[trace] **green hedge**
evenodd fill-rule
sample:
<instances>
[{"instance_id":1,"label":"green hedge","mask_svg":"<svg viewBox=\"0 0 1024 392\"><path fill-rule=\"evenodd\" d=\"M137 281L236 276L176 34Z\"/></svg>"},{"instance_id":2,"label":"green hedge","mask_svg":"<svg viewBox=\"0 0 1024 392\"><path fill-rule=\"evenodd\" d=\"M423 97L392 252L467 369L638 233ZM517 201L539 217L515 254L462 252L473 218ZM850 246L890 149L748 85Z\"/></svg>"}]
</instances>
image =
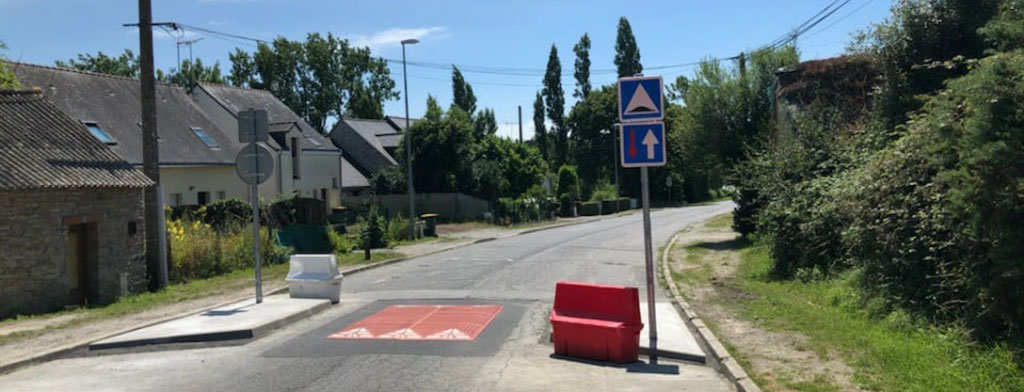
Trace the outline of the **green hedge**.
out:
<instances>
[{"instance_id":1,"label":"green hedge","mask_svg":"<svg viewBox=\"0 0 1024 392\"><path fill-rule=\"evenodd\" d=\"M606 215L613 214L617 212L618 203L617 200L604 200L600 202L601 214Z\"/></svg>"},{"instance_id":2,"label":"green hedge","mask_svg":"<svg viewBox=\"0 0 1024 392\"><path fill-rule=\"evenodd\" d=\"M580 203L579 214L582 216L596 216L601 214L601 206L599 202L593 201L586 202Z\"/></svg>"},{"instance_id":3,"label":"green hedge","mask_svg":"<svg viewBox=\"0 0 1024 392\"><path fill-rule=\"evenodd\" d=\"M618 203L617 210L620 211L626 211L631 209L630 200L631 199L623 197L617 199L617 205Z\"/></svg>"}]
</instances>

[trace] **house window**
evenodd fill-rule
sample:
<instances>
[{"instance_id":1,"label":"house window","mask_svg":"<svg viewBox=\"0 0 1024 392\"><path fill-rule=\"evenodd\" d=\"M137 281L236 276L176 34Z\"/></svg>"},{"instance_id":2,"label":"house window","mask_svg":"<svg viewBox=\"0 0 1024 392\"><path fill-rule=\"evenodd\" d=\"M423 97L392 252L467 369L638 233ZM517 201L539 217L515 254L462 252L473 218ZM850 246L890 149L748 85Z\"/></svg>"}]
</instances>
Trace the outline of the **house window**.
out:
<instances>
[{"instance_id":1,"label":"house window","mask_svg":"<svg viewBox=\"0 0 1024 392\"><path fill-rule=\"evenodd\" d=\"M338 184L338 180L335 176L333 179L332 177L332 189L337 189L339 188Z\"/></svg>"},{"instance_id":2,"label":"house window","mask_svg":"<svg viewBox=\"0 0 1024 392\"><path fill-rule=\"evenodd\" d=\"M84 122L84 124L92 135L97 139L102 142L109 145L116 145L117 143L115 139L111 135L106 132L94 122Z\"/></svg>"},{"instance_id":3,"label":"house window","mask_svg":"<svg viewBox=\"0 0 1024 392\"><path fill-rule=\"evenodd\" d=\"M224 191L218 191L217 194L218 200L223 200L227 199L226 192Z\"/></svg>"},{"instance_id":4,"label":"house window","mask_svg":"<svg viewBox=\"0 0 1024 392\"><path fill-rule=\"evenodd\" d=\"M219 146L203 129L196 127L191 127L192 132L209 148L219 148Z\"/></svg>"},{"instance_id":5,"label":"house window","mask_svg":"<svg viewBox=\"0 0 1024 392\"><path fill-rule=\"evenodd\" d=\"M292 171L293 179L300 179L300 172L301 174L300 165L300 146L298 138L291 138L291 147L292 167Z\"/></svg>"},{"instance_id":6,"label":"house window","mask_svg":"<svg viewBox=\"0 0 1024 392\"><path fill-rule=\"evenodd\" d=\"M172 193L170 198L171 206L178 207L182 206L183 204L183 195L180 193Z\"/></svg>"},{"instance_id":7,"label":"house window","mask_svg":"<svg viewBox=\"0 0 1024 392\"><path fill-rule=\"evenodd\" d=\"M201 206L204 205L208 204L210 200L210 192L206 191L201 191L197 193L197 204Z\"/></svg>"},{"instance_id":8,"label":"house window","mask_svg":"<svg viewBox=\"0 0 1024 392\"><path fill-rule=\"evenodd\" d=\"M328 192L326 188L321 188L320 191L321 200L326 201L328 200Z\"/></svg>"}]
</instances>

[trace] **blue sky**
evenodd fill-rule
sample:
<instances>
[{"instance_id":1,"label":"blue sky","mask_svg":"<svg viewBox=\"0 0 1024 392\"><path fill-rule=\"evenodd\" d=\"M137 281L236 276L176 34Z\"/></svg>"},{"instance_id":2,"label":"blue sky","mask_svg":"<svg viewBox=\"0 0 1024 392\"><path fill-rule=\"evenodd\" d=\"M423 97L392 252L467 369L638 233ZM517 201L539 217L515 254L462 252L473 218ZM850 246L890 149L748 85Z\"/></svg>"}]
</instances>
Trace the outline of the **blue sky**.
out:
<instances>
[{"instance_id":1,"label":"blue sky","mask_svg":"<svg viewBox=\"0 0 1024 392\"><path fill-rule=\"evenodd\" d=\"M153 21L170 21L267 40L280 36L302 40L308 32L331 32L370 47L376 56L401 59L400 39L418 37L422 43L408 47L407 59L432 63L544 70L551 44L557 45L564 70L571 70L574 59L572 47L583 33L590 34L592 70L612 69L617 18L628 17L640 48L642 63L647 67L686 63L706 58L732 56L768 42L789 31L829 4L831 0L772 1L758 0L706 1L580 1L463 1L215 0L153 0ZM46 64L84 52L120 53L124 48L138 49L138 32L121 25L137 21L137 2L129 0L0 0L0 39L7 44L6 58L19 61ZM466 72L478 98L478 107L494 107L502 135L517 135L517 104L523 107L524 131L528 139L532 133L532 105L535 93L541 88L541 75L514 76ZM800 39L799 47L803 59L823 58L841 54L852 33L887 17L892 0L851 0L847 5ZM445 108L451 103L450 71L409 66L410 113L415 117L424 112L427 94L435 95ZM211 36L189 34L185 39L204 38L193 45L193 54L207 62L219 60L224 71L231 67L226 54L236 47L253 50L246 41L233 42ZM175 41L164 32L154 30L156 66L166 69L175 66ZM385 113L400 116L405 112L402 100L386 102ZM692 67L662 70L667 82L678 74L692 74ZM592 75L592 85L613 83L615 74ZM574 81L570 74L562 80L570 108ZM392 66L392 74L401 90L401 65Z\"/></svg>"}]
</instances>

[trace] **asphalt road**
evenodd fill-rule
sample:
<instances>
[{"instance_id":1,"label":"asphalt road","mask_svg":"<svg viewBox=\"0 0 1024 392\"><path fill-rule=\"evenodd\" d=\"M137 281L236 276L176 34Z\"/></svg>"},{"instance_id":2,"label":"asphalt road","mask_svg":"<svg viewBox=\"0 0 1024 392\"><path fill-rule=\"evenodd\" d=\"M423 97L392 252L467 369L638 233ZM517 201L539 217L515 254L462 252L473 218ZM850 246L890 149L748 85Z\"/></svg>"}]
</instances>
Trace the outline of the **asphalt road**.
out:
<instances>
[{"instance_id":1,"label":"asphalt road","mask_svg":"<svg viewBox=\"0 0 1024 392\"><path fill-rule=\"evenodd\" d=\"M342 302L316 316L281 329L263 338L243 344L182 348L177 346L61 359L31 367L0 377L0 391L32 390L287 391L345 390L364 391L499 390L679 390L724 391L733 390L725 378L707 366L682 362L663 361L655 365L610 366L551 357L552 347L547 341L548 316L556 280L588 281L641 287L643 297L644 274L641 214L633 215L543 231L469 246L356 274L344 279ZM449 304L497 304L504 310L474 342L325 341L326 336L390 304ZM655 211L652 215L655 250L666 242L674 232L731 209L731 202L708 205ZM659 287L657 296L665 298Z\"/></svg>"}]
</instances>

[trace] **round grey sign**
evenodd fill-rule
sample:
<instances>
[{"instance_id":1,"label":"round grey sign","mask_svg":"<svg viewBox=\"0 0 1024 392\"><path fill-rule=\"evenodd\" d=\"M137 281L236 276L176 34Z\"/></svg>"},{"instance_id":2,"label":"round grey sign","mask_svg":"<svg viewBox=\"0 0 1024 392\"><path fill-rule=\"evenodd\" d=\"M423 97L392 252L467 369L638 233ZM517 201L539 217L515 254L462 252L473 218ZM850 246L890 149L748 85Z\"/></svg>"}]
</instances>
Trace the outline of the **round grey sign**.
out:
<instances>
[{"instance_id":1,"label":"round grey sign","mask_svg":"<svg viewBox=\"0 0 1024 392\"><path fill-rule=\"evenodd\" d=\"M236 158L236 170L240 178L248 184L260 184L266 181L274 171L272 154L267 148L257 144L250 144L240 150Z\"/></svg>"}]
</instances>

